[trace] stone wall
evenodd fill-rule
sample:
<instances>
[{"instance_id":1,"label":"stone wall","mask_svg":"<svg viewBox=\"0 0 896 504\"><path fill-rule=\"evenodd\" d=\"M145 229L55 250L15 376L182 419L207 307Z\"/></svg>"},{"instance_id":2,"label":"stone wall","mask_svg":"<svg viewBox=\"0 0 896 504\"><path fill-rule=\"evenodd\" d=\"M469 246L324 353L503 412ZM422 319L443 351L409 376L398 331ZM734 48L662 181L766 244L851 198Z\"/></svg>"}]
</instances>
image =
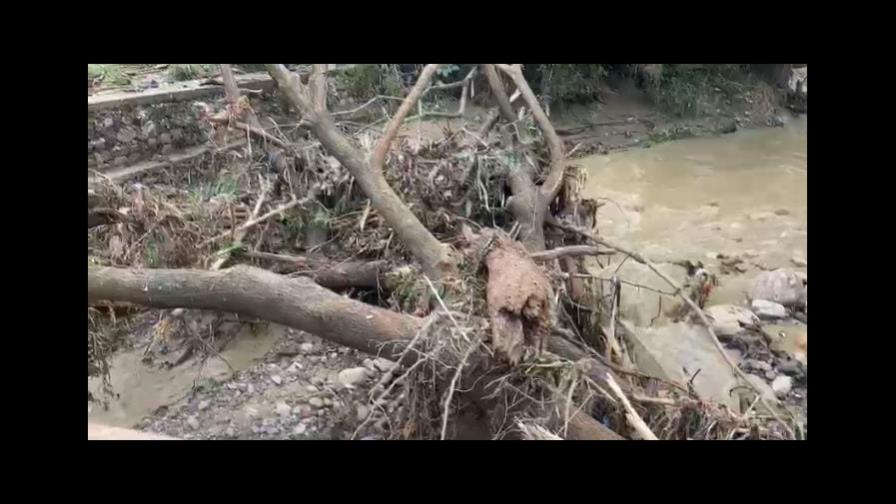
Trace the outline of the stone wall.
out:
<instances>
[{"instance_id":1,"label":"stone wall","mask_svg":"<svg viewBox=\"0 0 896 504\"><path fill-rule=\"evenodd\" d=\"M204 144L209 139L209 125L198 122L199 109L192 104L203 101L219 111L223 106L223 89L219 86L202 86L198 80L181 88L172 89L168 88L153 89L140 93L125 93L88 96L88 169L104 169L129 165L158 158L188 147ZM274 83L267 75L247 74L236 77L240 88L259 91L250 95L252 105L260 116L269 115L280 118L285 116L281 102L273 96Z\"/></svg>"},{"instance_id":2,"label":"stone wall","mask_svg":"<svg viewBox=\"0 0 896 504\"><path fill-rule=\"evenodd\" d=\"M110 166L122 166L153 158L157 154L165 155L174 150L203 143L207 138L207 128L200 126L196 111L190 102L171 102L133 106L125 103L119 108L88 112L88 167L104 168Z\"/></svg>"}]
</instances>

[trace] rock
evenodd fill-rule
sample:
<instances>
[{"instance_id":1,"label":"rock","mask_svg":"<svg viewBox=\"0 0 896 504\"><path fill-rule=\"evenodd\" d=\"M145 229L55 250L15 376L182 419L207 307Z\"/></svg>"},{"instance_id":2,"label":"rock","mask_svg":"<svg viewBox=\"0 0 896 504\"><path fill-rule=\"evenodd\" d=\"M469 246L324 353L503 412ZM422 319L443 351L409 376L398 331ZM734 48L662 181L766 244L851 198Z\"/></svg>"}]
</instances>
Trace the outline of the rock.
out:
<instances>
[{"instance_id":1,"label":"rock","mask_svg":"<svg viewBox=\"0 0 896 504\"><path fill-rule=\"evenodd\" d=\"M368 415L370 410L367 406L359 404L356 409L357 419L360 422L367 418Z\"/></svg>"},{"instance_id":2,"label":"rock","mask_svg":"<svg viewBox=\"0 0 896 504\"><path fill-rule=\"evenodd\" d=\"M126 127L121 129L118 133L117 138L120 142L124 143L128 143L135 139L137 135L137 133L134 129L129 127Z\"/></svg>"},{"instance_id":3,"label":"rock","mask_svg":"<svg viewBox=\"0 0 896 504\"><path fill-rule=\"evenodd\" d=\"M807 260L800 255L796 254L791 258L791 262L795 265L799 267L807 267Z\"/></svg>"},{"instance_id":4,"label":"rock","mask_svg":"<svg viewBox=\"0 0 896 504\"><path fill-rule=\"evenodd\" d=\"M619 263L613 263L602 269L593 269L591 272L605 279L615 274L621 279L637 285L644 285L650 289L643 289L624 284L622 284L619 316L638 326L650 326L652 320L656 317L655 325L660 325L669 317L665 314L677 312L682 303L679 299L661 295L653 290L668 291L670 286L648 267L634 261L625 261L620 268ZM667 263L658 263L657 268L674 281L681 285L685 284L687 279L686 269L678 265ZM662 302L663 313L658 316L659 297L663 297Z\"/></svg>"},{"instance_id":5,"label":"rock","mask_svg":"<svg viewBox=\"0 0 896 504\"><path fill-rule=\"evenodd\" d=\"M776 379L777 375L776 371L771 370L769 370L765 372L765 377L766 379L771 381Z\"/></svg>"},{"instance_id":6,"label":"rock","mask_svg":"<svg viewBox=\"0 0 896 504\"><path fill-rule=\"evenodd\" d=\"M322 399L325 406L332 406L333 403L331 399L326 397Z\"/></svg>"},{"instance_id":7,"label":"rock","mask_svg":"<svg viewBox=\"0 0 896 504\"><path fill-rule=\"evenodd\" d=\"M337 380L346 387L354 387L363 383L370 377L370 371L362 367L344 369L338 373Z\"/></svg>"},{"instance_id":8,"label":"rock","mask_svg":"<svg viewBox=\"0 0 896 504\"><path fill-rule=\"evenodd\" d=\"M646 373L680 383L687 383L692 377L695 390L701 398L723 404L735 411L739 411L740 400L728 391L738 386L738 380L722 355L718 352L705 328L684 323L675 323L664 326L647 328L631 328L633 354L640 370Z\"/></svg>"},{"instance_id":9,"label":"rock","mask_svg":"<svg viewBox=\"0 0 896 504\"><path fill-rule=\"evenodd\" d=\"M374 364L373 360L369 358L365 358L362 362L362 365L366 368L370 370L374 370Z\"/></svg>"},{"instance_id":10,"label":"rock","mask_svg":"<svg viewBox=\"0 0 896 504\"><path fill-rule=\"evenodd\" d=\"M396 364L396 363L390 360L383 358L378 358L374 360L373 364L376 369L382 372L387 372L392 370Z\"/></svg>"},{"instance_id":11,"label":"rock","mask_svg":"<svg viewBox=\"0 0 896 504\"><path fill-rule=\"evenodd\" d=\"M778 303L761 299L754 299L751 304L751 308L758 317L766 319L786 318L787 312L784 306Z\"/></svg>"},{"instance_id":12,"label":"rock","mask_svg":"<svg viewBox=\"0 0 896 504\"><path fill-rule=\"evenodd\" d=\"M321 408L325 405L322 399L318 397L313 397L308 401L311 406L317 408Z\"/></svg>"},{"instance_id":13,"label":"rock","mask_svg":"<svg viewBox=\"0 0 896 504\"><path fill-rule=\"evenodd\" d=\"M285 401L281 401L276 404L275 409L278 415L282 417L286 417L290 415L292 411L292 409Z\"/></svg>"},{"instance_id":14,"label":"rock","mask_svg":"<svg viewBox=\"0 0 896 504\"><path fill-rule=\"evenodd\" d=\"M254 394L255 390L255 388L253 384L248 384L246 388L246 392L249 394Z\"/></svg>"},{"instance_id":15,"label":"rock","mask_svg":"<svg viewBox=\"0 0 896 504\"><path fill-rule=\"evenodd\" d=\"M716 334L720 336L731 336L741 331L743 326L747 326L759 323L759 320L753 312L742 307L730 304L708 306L704 311L713 320L713 329Z\"/></svg>"},{"instance_id":16,"label":"rock","mask_svg":"<svg viewBox=\"0 0 896 504\"><path fill-rule=\"evenodd\" d=\"M748 359L744 361L744 366L748 369L760 371L764 373L768 371L772 370L772 366L767 362L756 359Z\"/></svg>"},{"instance_id":17,"label":"rock","mask_svg":"<svg viewBox=\"0 0 896 504\"><path fill-rule=\"evenodd\" d=\"M251 418L257 416L259 411L255 408L250 406L246 406L245 411L246 415Z\"/></svg>"},{"instance_id":18,"label":"rock","mask_svg":"<svg viewBox=\"0 0 896 504\"><path fill-rule=\"evenodd\" d=\"M187 418L187 423L191 429L196 430L200 429L200 424L198 420L195 416L191 416Z\"/></svg>"},{"instance_id":19,"label":"rock","mask_svg":"<svg viewBox=\"0 0 896 504\"><path fill-rule=\"evenodd\" d=\"M777 366L777 370L778 372L793 376L801 376L804 372L800 362L797 360L793 359L788 361L780 362Z\"/></svg>"},{"instance_id":20,"label":"rock","mask_svg":"<svg viewBox=\"0 0 896 504\"><path fill-rule=\"evenodd\" d=\"M210 401L208 400L203 400L198 404L198 408L201 412L202 411L206 409L210 406Z\"/></svg>"},{"instance_id":21,"label":"rock","mask_svg":"<svg viewBox=\"0 0 896 504\"><path fill-rule=\"evenodd\" d=\"M307 429L306 425L302 423L299 423L293 428L292 433L295 435L301 435L305 433Z\"/></svg>"},{"instance_id":22,"label":"rock","mask_svg":"<svg viewBox=\"0 0 896 504\"><path fill-rule=\"evenodd\" d=\"M782 375L774 379L771 385L773 391L778 398L784 398L792 389L793 383L791 377L786 375Z\"/></svg>"},{"instance_id":23,"label":"rock","mask_svg":"<svg viewBox=\"0 0 896 504\"><path fill-rule=\"evenodd\" d=\"M302 343L299 348L300 348L301 353L306 354L310 353L314 350L314 345L311 343Z\"/></svg>"},{"instance_id":24,"label":"rock","mask_svg":"<svg viewBox=\"0 0 896 504\"><path fill-rule=\"evenodd\" d=\"M282 378L278 375L271 375L270 377L273 382L277 385L281 385L282 383Z\"/></svg>"},{"instance_id":25,"label":"rock","mask_svg":"<svg viewBox=\"0 0 896 504\"><path fill-rule=\"evenodd\" d=\"M759 274L755 279L753 285L748 294L750 299L759 299L772 301L787 306L791 306L799 303L803 295L804 287L799 277L790 269L783 268L772 271L765 271Z\"/></svg>"},{"instance_id":26,"label":"rock","mask_svg":"<svg viewBox=\"0 0 896 504\"><path fill-rule=\"evenodd\" d=\"M291 375L294 375L299 373L303 368L301 364L297 362L293 362L287 369L286 372Z\"/></svg>"},{"instance_id":27,"label":"rock","mask_svg":"<svg viewBox=\"0 0 896 504\"><path fill-rule=\"evenodd\" d=\"M310 393L315 393L319 391L318 387L317 387L313 385L308 385L307 387L306 385L306 390Z\"/></svg>"},{"instance_id":28,"label":"rock","mask_svg":"<svg viewBox=\"0 0 896 504\"><path fill-rule=\"evenodd\" d=\"M774 214L780 216L785 216L790 215L790 212L786 209L778 209L774 211Z\"/></svg>"},{"instance_id":29,"label":"rock","mask_svg":"<svg viewBox=\"0 0 896 504\"><path fill-rule=\"evenodd\" d=\"M307 408L300 405L296 405L292 410L291 413L296 416L301 417L305 416L305 411L306 413Z\"/></svg>"},{"instance_id":30,"label":"rock","mask_svg":"<svg viewBox=\"0 0 896 504\"><path fill-rule=\"evenodd\" d=\"M228 426L224 434L228 437L234 437L236 433L233 427L232 426Z\"/></svg>"}]
</instances>

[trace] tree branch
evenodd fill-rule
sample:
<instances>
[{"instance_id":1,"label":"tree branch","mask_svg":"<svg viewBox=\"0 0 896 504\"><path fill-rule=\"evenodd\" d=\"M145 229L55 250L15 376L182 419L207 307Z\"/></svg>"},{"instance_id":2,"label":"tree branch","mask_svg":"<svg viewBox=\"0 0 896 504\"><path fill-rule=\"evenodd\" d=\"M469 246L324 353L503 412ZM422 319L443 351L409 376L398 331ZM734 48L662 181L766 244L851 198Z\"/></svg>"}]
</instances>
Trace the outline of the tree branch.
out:
<instances>
[{"instance_id":1,"label":"tree branch","mask_svg":"<svg viewBox=\"0 0 896 504\"><path fill-rule=\"evenodd\" d=\"M559 192L562 182L565 169L565 155L562 142L553 127L548 117L542 109L530 87L523 76L520 65L497 65L513 80L533 114L534 118L548 145L551 153L551 166L550 171L540 191L544 200L549 204Z\"/></svg>"},{"instance_id":2,"label":"tree branch","mask_svg":"<svg viewBox=\"0 0 896 504\"><path fill-rule=\"evenodd\" d=\"M338 160L353 176L373 206L421 264L425 273L434 278L457 274L457 266L448 246L438 241L420 221L389 185L382 173L386 153L403 119L414 104L438 65L428 65L420 79L406 99L387 128L387 132L375 150L370 161L336 128L329 113L312 102L308 86L303 85L296 76L281 65L267 65L267 69L292 104L298 108L325 149Z\"/></svg>"},{"instance_id":3,"label":"tree branch","mask_svg":"<svg viewBox=\"0 0 896 504\"><path fill-rule=\"evenodd\" d=\"M380 139L371 156L370 166L372 170L382 171L388 151L404 120L419 98L425 91L433 75L441 65L435 64L430 64L424 68L418 80L386 127L384 135Z\"/></svg>"}]
</instances>

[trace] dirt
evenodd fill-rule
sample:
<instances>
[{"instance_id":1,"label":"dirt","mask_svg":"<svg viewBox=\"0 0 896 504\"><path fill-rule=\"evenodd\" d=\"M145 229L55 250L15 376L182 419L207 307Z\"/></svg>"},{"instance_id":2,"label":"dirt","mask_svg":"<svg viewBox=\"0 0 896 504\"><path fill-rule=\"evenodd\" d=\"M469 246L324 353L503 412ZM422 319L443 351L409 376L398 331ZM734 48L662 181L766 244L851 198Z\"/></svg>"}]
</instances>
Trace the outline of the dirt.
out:
<instances>
[{"instance_id":1,"label":"dirt","mask_svg":"<svg viewBox=\"0 0 896 504\"><path fill-rule=\"evenodd\" d=\"M369 391L389 362L375 359L350 349L330 344L312 335L273 324L261 323L250 330L242 326L232 342L217 356L209 356L204 364L198 359L191 359L182 365L171 368L156 361L146 362L143 358L145 339L135 338L133 348L119 352L113 360L111 381L118 397L109 402L108 409L99 404L88 404L88 420L104 425L137 429L184 439L349 439L366 415ZM346 386L339 379L340 371L364 367L368 378L358 385ZM374 420L356 438L378 439L382 433ZM88 380L88 387L96 397L101 397L98 380Z\"/></svg>"}]
</instances>

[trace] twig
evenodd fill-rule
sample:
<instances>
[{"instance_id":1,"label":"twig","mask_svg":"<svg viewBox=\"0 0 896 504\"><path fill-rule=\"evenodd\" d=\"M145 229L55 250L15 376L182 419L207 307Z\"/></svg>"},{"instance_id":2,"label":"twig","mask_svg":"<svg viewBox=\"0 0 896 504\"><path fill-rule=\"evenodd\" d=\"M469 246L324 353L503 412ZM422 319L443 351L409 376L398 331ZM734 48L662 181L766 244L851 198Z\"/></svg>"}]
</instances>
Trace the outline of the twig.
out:
<instances>
[{"instance_id":1,"label":"twig","mask_svg":"<svg viewBox=\"0 0 896 504\"><path fill-rule=\"evenodd\" d=\"M558 247L550 250L530 253L530 257L535 261L548 261L564 257L586 256L603 255L613 255L617 252L600 250L598 247L585 245L574 245L570 246Z\"/></svg>"},{"instance_id":2,"label":"twig","mask_svg":"<svg viewBox=\"0 0 896 504\"><path fill-rule=\"evenodd\" d=\"M293 199L289 202L278 207L255 219L247 221L238 228L237 231L246 230L272 217L298 205L309 199L310 198L304 198L300 200ZM213 237L205 240L199 244L200 247L208 245L228 236L231 233L228 231Z\"/></svg>"},{"instance_id":3,"label":"twig","mask_svg":"<svg viewBox=\"0 0 896 504\"><path fill-rule=\"evenodd\" d=\"M791 437L795 437L793 430L776 412L764 397L763 392L758 386L748 379L745 373L732 361L712 328L712 324L701 308L683 292L682 288L673 280L656 267L657 266L639 254L611 243L582 229L561 223L552 218L548 218L547 222L555 227L580 234L598 244L622 253L647 266L656 274L674 289L676 295L682 299L698 316L706 328L717 350L735 374L753 389L760 397L762 403L774 418L781 424Z\"/></svg>"},{"instance_id":4,"label":"twig","mask_svg":"<svg viewBox=\"0 0 896 504\"><path fill-rule=\"evenodd\" d=\"M482 337L481 335L472 342L464 353L460 361L449 385L447 396L443 407L444 411L443 412L441 432L441 440L445 440L446 436L448 419L450 414L450 409L451 401L453 397L457 382L461 375L467 360L478 347Z\"/></svg>"},{"instance_id":5,"label":"twig","mask_svg":"<svg viewBox=\"0 0 896 504\"><path fill-rule=\"evenodd\" d=\"M257 218L257 216L270 191L270 186L266 184L262 188L261 193L251 214L247 221L247 223ZM244 224L232 232L234 245L241 245L243 239L249 227ZM214 271L219 270L229 259L232 253L228 252L228 253L216 260L211 269ZM235 222L231 210L231 223Z\"/></svg>"},{"instance_id":6,"label":"twig","mask_svg":"<svg viewBox=\"0 0 896 504\"><path fill-rule=\"evenodd\" d=\"M630 402L614 379L610 373L605 373L605 379L612 392L618 397L626 411L626 418L630 424L643 440L659 440L656 436L650 429L634 409Z\"/></svg>"},{"instance_id":7,"label":"twig","mask_svg":"<svg viewBox=\"0 0 896 504\"><path fill-rule=\"evenodd\" d=\"M206 119L212 123L223 124L231 126L237 129L241 129L251 134L259 137L275 145L284 149L289 149L289 145L260 128L251 125L244 122L226 117L220 117L210 116Z\"/></svg>"}]
</instances>

